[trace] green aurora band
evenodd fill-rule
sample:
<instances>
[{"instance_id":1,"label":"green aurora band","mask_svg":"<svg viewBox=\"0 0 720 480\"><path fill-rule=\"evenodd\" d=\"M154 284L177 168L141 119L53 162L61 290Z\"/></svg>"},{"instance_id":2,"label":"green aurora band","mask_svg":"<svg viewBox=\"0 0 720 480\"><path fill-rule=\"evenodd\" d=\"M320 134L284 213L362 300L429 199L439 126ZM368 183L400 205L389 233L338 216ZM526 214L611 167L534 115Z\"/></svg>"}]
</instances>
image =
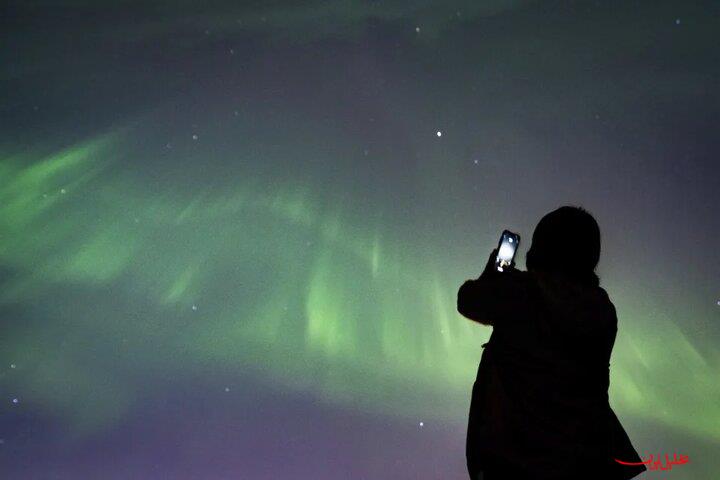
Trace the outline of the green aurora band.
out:
<instances>
[{"instance_id":1,"label":"green aurora band","mask_svg":"<svg viewBox=\"0 0 720 480\"><path fill-rule=\"evenodd\" d=\"M456 287L466 276L462 271L445 271L437 257L437 248L400 235L380 225L365 226L344 211L351 198L337 198L329 208L321 204L318 187L279 181L273 191L248 177L231 189L205 187L188 195L179 190L157 190L129 173L113 173L112 165L119 161L125 133L116 132L47 156L40 153L5 154L0 164L0 262L8 274L0 294L0 301L8 310L19 304L31 312L22 323L15 321L0 341L3 362L16 364L16 372L0 375L0 388L5 392L22 392L22 401L68 424L75 435L86 435L120 422L150 379L178 377L193 372L252 372L281 388L314 393L320 400L389 414L464 422L481 348L491 330L462 318L455 310ZM705 400L720 397L716 358L703 358L669 317L635 308L628 293L612 296L619 313L620 331L612 359L611 402L620 415L631 415L720 441L720 404ZM694 389L676 389L691 376ZM653 325L654 336L645 335L645 325ZM109 306L94 299L115 297Z\"/></svg>"}]
</instances>

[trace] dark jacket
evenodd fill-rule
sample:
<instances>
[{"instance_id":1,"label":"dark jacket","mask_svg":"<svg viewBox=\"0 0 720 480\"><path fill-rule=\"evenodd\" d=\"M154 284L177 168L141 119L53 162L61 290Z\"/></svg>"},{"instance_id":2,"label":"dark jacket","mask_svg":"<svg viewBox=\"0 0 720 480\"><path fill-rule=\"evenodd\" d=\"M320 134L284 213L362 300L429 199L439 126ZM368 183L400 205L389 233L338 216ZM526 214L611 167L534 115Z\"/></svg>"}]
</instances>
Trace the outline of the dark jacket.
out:
<instances>
[{"instance_id":1,"label":"dark jacket","mask_svg":"<svg viewBox=\"0 0 720 480\"><path fill-rule=\"evenodd\" d=\"M466 450L467 464L471 478L475 480L478 470L493 467L518 469L534 479L583 478L629 479L646 470L645 466L627 466L614 462L615 458L628 462L641 461L608 402L609 362L617 330L616 311L605 290L596 285L583 285L559 274L543 272L512 270L500 273L488 268L478 279L466 281L458 291L457 310L468 318L494 327L491 336L484 349L473 388L468 423Z\"/></svg>"}]
</instances>

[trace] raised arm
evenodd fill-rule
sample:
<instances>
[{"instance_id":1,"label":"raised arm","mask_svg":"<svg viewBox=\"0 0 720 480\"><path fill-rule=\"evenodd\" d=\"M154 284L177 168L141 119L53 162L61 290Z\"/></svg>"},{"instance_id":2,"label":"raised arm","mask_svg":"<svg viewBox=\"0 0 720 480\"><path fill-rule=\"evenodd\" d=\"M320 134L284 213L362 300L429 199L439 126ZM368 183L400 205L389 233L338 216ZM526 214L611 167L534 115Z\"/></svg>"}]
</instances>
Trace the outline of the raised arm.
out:
<instances>
[{"instance_id":1,"label":"raised arm","mask_svg":"<svg viewBox=\"0 0 720 480\"><path fill-rule=\"evenodd\" d=\"M523 298L523 282L525 272L518 271L513 268L509 269L504 272L497 272L494 268L494 261L497 249L492 253L483 273L476 279L465 281L459 289L457 299L457 311L467 318L485 325L496 325L510 315L514 306Z\"/></svg>"}]
</instances>

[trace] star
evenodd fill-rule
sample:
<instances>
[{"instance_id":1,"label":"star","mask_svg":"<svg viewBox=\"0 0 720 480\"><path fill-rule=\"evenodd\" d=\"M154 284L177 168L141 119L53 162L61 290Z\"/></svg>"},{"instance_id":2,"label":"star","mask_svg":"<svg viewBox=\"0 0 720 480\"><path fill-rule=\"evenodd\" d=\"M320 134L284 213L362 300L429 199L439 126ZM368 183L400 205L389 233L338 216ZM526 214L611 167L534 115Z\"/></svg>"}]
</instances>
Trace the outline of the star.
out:
<instances>
[{"instance_id":1,"label":"star","mask_svg":"<svg viewBox=\"0 0 720 480\"><path fill-rule=\"evenodd\" d=\"M193 311L196 311L198 307L196 306L198 305L193 304L191 308L192 308Z\"/></svg>"},{"instance_id":2,"label":"star","mask_svg":"<svg viewBox=\"0 0 720 480\"><path fill-rule=\"evenodd\" d=\"M13 404L17 404L19 403L19 399L17 398L13 398L12 401Z\"/></svg>"},{"instance_id":3,"label":"star","mask_svg":"<svg viewBox=\"0 0 720 480\"><path fill-rule=\"evenodd\" d=\"M479 162L479 160L478 159L474 159L474 164L476 164L476 166Z\"/></svg>"},{"instance_id":4,"label":"star","mask_svg":"<svg viewBox=\"0 0 720 480\"><path fill-rule=\"evenodd\" d=\"M678 25L682 22L681 21L680 18L676 18L675 20L675 24Z\"/></svg>"},{"instance_id":5,"label":"star","mask_svg":"<svg viewBox=\"0 0 720 480\"><path fill-rule=\"evenodd\" d=\"M230 390L230 389L229 387L225 387L224 391L227 392L231 391Z\"/></svg>"},{"instance_id":6,"label":"star","mask_svg":"<svg viewBox=\"0 0 720 480\"><path fill-rule=\"evenodd\" d=\"M12 369L15 369L16 367L16 363L15 365L14 363L10 365L11 370Z\"/></svg>"},{"instance_id":7,"label":"star","mask_svg":"<svg viewBox=\"0 0 720 480\"><path fill-rule=\"evenodd\" d=\"M420 28L421 27L417 26L416 25L415 30L418 34L420 32Z\"/></svg>"},{"instance_id":8,"label":"star","mask_svg":"<svg viewBox=\"0 0 720 480\"><path fill-rule=\"evenodd\" d=\"M424 426L424 422L420 421L422 422L419 422L419 426L422 427Z\"/></svg>"},{"instance_id":9,"label":"star","mask_svg":"<svg viewBox=\"0 0 720 480\"><path fill-rule=\"evenodd\" d=\"M438 136L436 137L440 137L442 136L442 132L441 131L437 131L436 135Z\"/></svg>"},{"instance_id":10,"label":"star","mask_svg":"<svg viewBox=\"0 0 720 480\"><path fill-rule=\"evenodd\" d=\"M192 137L193 140L198 140L198 138L199 138L197 134L193 134Z\"/></svg>"}]
</instances>

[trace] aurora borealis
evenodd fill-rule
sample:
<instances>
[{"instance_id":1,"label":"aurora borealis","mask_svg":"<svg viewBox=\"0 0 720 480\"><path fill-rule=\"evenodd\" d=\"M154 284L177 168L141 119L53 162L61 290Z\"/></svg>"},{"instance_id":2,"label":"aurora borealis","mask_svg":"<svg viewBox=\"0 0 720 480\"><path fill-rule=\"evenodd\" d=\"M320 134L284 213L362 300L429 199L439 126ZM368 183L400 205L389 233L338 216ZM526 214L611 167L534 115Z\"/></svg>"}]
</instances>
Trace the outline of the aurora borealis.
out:
<instances>
[{"instance_id":1,"label":"aurora borealis","mask_svg":"<svg viewBox=\"0 0 720 480\"><path fill-rule=\"evenodd\" d=\"M304 2L109 2L32 0L0 6L0 123L0 471L1 478L144 479L464 479L467 411L481 349L491 330L456 313L456 291L466 279L477 277L503 228L522 234L517 263L521 269L534 227L542 215L562 204L581 204L598 218L603 244L598 273L618 312L619 330L611 362L610 401L639 453L689 454L690 462L669 472L648 472L640 478L710 479L720 468L715 452L720 444L720 290L719 141L720 6L717 2L535 1Z\"/></svg>"}]
</instances>

